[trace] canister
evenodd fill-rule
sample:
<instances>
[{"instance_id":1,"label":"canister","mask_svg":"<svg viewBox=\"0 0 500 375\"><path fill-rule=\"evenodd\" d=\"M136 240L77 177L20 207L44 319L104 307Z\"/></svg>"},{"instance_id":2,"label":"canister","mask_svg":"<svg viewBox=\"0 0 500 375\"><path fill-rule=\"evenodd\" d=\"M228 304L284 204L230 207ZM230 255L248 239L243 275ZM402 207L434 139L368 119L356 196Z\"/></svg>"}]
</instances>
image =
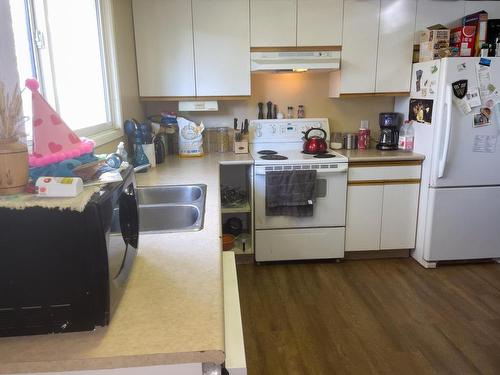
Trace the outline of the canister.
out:
<instances>
[{"instance_id":1,"label":"canister","mask_svg":"<svg viewBox=\"0 0 500 375\"><path fill-rule=\"evenodd\" d=\"M357 148L358 138L357 134L353 133L346 133L348 134L344 134L344 140L343 138L344 144L344 149L348 149L348 150Z\"/></svg>"}]
</instances>

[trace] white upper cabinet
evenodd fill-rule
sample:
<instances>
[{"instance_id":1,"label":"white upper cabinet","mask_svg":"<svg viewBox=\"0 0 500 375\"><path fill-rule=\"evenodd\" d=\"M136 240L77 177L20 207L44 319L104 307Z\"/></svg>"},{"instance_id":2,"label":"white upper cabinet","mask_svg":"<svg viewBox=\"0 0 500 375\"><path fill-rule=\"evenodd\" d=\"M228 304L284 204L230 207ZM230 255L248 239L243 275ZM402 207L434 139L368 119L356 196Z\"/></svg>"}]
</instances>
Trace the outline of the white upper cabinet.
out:
<instances>
[{"instance_id":1,"label":"white upper cabinet","mask_svg":"<svg viewBox=\"0 0 500 375\"><path fill-rule=\"evenodd\" d=\"M377 58L377 51L380 7L380 0L344 0L344 7L343 34L341 60L341 93L367 93L375 91L375 81Z\"/></svg>"},{"instance_id":2,"label":"white upper cabinet","mask_svg":"<svg viewBox=\"0 0 500 375\"><path fill-rule=\"evenodd\" d=\"M250 95L250 46L249 5L248 0L193 0L194 47L195 51L196 91L197 96L239 96Z\"/></svg>"},{"instance_id":3,"label":"white upper cabinet","mask_svg":"<svg viewBox=\"0 0 500 375\"><path fill-rule=\"evenodd\" d=\"M500 1L496 0L496 1L489 0L491 1L465 1L465 10L464 15L471 14L483 10L488 12L488 19L500 19Z\"/></svg>"},{"instance_id":4,"label":"white upper cabinet","mask_svg":"<svg viewBox=\"0 0 500 375\"><path fill-rule=\"evenodd\" d=\"M195 81L192 21L191 6L191 0L133 0L133 6L136 52L140 96L195 96Z\"/></svg>"},{"instance_id":5,"label":"white upper cabinet","mask_svg":"<svg viewBox=\"0 0 500 375\"><path fill-rule=\"evenodd\" d=\"M414 29L416 12L416 0L381 0L380 21L378 44L376 81L375 92L406 92L410 91L411 72L412 66Z\"/></svg>"},{"instance_id":6,"label":"white upper cabinet","mask_svg":"<svg viewBox=\"0 0 500 375\"><path fill-rule=\"evenodd\" d=\"M421 32L425 31L427 27L437 24L441 24L449 28L460 26L462 18L464 14L464 5L465 1L461 0L454 1L444 0L418 0L415 28L415 38L414 40L416 44L420 44L420 36Z\"/></svg>"},{"instance_id":7,"label":"white upper cabinet","mask_svg":"<svg viewBox=\"0 0 500 375\"><path fill-rule=\"evenodd\" d=\"M342 41L342 27L343 5L343 0L298 0L297 5L297 46L340 46Z\"/></svg>"},{"instance_id":8,"label":"white upper cabinet","mask_svg":"<svg viewBox=\"0 0 500 375\"><path fill-rule=\"evenodd\" d=\"M273 47L296 46L297 26L296 20L297 10L297 0L250 0L251 38L251 47Z\"/></svg>"}]
</instances>

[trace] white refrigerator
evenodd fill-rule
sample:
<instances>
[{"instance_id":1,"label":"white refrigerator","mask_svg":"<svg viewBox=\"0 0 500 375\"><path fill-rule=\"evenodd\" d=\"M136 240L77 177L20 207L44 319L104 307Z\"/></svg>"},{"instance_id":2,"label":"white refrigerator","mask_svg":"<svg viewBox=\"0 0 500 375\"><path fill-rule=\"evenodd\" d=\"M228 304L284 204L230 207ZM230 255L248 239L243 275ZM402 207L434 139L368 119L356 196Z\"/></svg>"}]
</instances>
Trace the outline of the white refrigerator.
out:
<instances>
[{"instance_id":1,"label":"white refrigerator","mask_svg":"<svg viewBox=\"0 0 500 375\"><path fill-rule=\"evenodd\" d=\"M411 118L415 131L415 151L425 155L422 170L422 179L419 207L416 246L411 255L425 267L435 267L438 261L500 258L500 78L500 58L489 58L480 62L480 58L455 57L414 64L413 66L410 98L396 98L395 111L405 113L406 118ZM467 81L467 95L462 99L458 99L463 93L463 80ZM459 87L456 97L451 85L461 80Z\"/></svg>"}]
</instances>

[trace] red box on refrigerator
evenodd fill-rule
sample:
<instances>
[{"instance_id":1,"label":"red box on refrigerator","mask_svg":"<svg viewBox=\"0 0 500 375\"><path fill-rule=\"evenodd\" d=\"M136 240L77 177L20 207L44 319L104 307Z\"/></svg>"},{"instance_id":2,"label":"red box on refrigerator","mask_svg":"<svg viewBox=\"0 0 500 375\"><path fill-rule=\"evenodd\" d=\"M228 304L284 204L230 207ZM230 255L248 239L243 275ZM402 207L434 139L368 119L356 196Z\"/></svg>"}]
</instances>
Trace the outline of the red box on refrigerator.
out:
<instances>
[{"instance_id":1,"label":"red box on refrigerator","mask_svg":"<svg viewBox=\"0 0 500 375\"><path fill-rule=\"evenodd\" d=\"M450 39L450 45L453 47L458 48L459 52L459 56L466 57L473 56L474 50L475 40L475 36L476 26L461 26L451 30Z\"/></svg>"}]
</instances>

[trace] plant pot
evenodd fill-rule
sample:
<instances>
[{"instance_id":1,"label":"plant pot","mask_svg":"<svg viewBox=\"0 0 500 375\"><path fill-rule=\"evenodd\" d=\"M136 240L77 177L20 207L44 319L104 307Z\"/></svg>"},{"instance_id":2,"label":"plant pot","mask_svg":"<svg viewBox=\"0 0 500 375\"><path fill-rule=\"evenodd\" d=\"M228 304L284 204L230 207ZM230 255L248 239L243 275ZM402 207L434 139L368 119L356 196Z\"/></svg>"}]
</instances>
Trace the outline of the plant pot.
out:
<instances>
[{"instance_id":1,"label":"plant pot","mask_svg":"<svg viewBox=\"0 0 500 375\"><path fill-rule=\"evenodd\" d=\"M28 173L29 169L28 164L28 151L26 145L20 143L16 137L5 139L0 139L0 195L7 195L21 193L24 191L28 181Z\"/></svg>"}]
</instances>

